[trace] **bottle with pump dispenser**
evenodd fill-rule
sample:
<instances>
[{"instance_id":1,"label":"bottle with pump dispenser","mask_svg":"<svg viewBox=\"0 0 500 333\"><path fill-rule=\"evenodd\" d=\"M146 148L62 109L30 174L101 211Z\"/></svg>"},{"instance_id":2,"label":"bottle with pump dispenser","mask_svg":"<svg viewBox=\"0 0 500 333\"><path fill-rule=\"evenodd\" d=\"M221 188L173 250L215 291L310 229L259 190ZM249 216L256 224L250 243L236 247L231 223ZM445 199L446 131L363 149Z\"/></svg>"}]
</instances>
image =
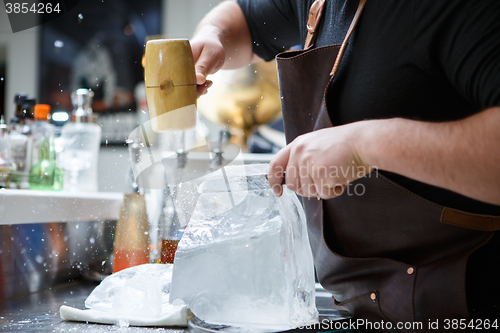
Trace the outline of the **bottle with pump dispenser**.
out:
<instances>
[{"instance_id":1,"label":"bottle with pump dispenser","mask_svg":"<svg viewBox=\"0 0 500 333\"><path fill-rule=\"evenodd\" d=\"M86 192L94 192L98 191L98 181L97 176L98 156L101 138L101 127L96 124L97 117L93 112L91 106L94 93L90 90L86 89L79 89L72 93L72 99L74 107L72 115L72 121L63 125L61 132L61 139L63 142L63 149L60 155L60 164L64 171L64 190L75 192L83 191Z\"/></svg>"},{"instance_id":2,"label":"bottle with pump dispenser","mask_svg":"<svg viewBox=\"0 0 500 333\"><path fill-rule=\"evenodd\" d=\"M38 104L35 107L35 123L33 137L33 164L30 170L29 179L29 188L36 190L62 190L63 186L63 170L56 164L54 144L54 126L48 123L50 112L50 105Z\"/></svg>"}]
</instances>

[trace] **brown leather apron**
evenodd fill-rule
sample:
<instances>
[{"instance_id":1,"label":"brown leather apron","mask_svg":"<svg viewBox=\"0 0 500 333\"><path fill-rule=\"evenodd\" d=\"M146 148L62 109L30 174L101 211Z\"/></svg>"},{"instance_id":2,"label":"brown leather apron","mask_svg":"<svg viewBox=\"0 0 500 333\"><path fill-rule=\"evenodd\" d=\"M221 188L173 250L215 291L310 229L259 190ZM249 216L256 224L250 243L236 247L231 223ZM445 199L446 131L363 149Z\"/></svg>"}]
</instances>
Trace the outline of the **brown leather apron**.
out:
<instances>
[{"instance_id":1,"label":"brown leather apron","mask_svg":"<svg viewBox=\"0 0 500 333\"><path fill-rule=\"evenodd\" d=\"M319 201L315 198L301 198L306 212L310 242L312 247L318 278L324 288L332 292L337 303L355 316L373 322L392 322L395 330L397 323L422 323L423 331L436 331L428 328L429 321L438 319L442 329L445 320L469 318L465 290L465 273L467 260L471 253L489 241L500 225L500 218L471 214L440 206L418 196L377 173L373 172L350 185L351 189L358 189L357 193L344 193L338 198ZM366 0L361 1L343 44L311 48L325 0L318 0L313 3L309 14L308 33L305 50L284 52L277 56L278 71L286 138L289 143L299 135L316 130L333 126L327 109L326 98L349 38L360 16ZM410 328L400 330L407 332L416 331Z\"/></svg>"}]
</instances>

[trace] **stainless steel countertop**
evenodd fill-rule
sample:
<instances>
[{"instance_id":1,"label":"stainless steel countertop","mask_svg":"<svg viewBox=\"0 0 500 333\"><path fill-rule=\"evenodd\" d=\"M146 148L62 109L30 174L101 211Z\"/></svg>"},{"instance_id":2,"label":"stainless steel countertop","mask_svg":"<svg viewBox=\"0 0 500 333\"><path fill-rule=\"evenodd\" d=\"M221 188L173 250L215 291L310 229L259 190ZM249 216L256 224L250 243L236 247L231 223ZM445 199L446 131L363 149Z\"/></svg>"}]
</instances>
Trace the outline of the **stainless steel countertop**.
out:
<instances>
[{"instance_id":1,"label":"stainless steel countertop","mask_svg":"<svg viewBox=\"0 0 500 333\"><path fill-rule=\"evenodd\" d=\"M3 189L0 192L0 210L1 214L0 225L12 225L30 223L76 222L118 220L123 199L123 193L105 192L79 192L24 190Z\"/></svg>"},{"instance_id":2,"label":"stainless steel countertop","mask_svg":"<svg viewBox=\"0 0 500 333\"><path fill-rule=\"evenodd\" d=\"M99 283L83 280L78 280L71 282L65 283L42 291L0 301L0 332L74 332L97 333L112 332L135 333L167 332L172 333L225 332L224 329L206 330L191 326L190 330L177 328L123 327L115 325L91 324L65 321L60 318L59 309L62 304L81 309L85 309L84 301L92 291ZM335 306L330 294L317 287L316 302L321 319L338 320L347 314ZM325 332L325 330L301 330L297 329L286 332ZM344 332L357 332L359 331L347 330ZM235 332L233 328L230 332Z\"/></svg>"},{"instance_id":3,"label":"stainless steel countertop","mask_svg":"<svg viewBox=\"0 0 500 333\"><path fill-rule=\"evenodd\" d=\"M168 332L171 333L185 333L189 331L182 329L155 328L137 327L121 327L113 325L90 324L64 321L60 317L59 310L60 306L64 304L75 308L84 309L84 302L93 289L97 286L97 282L91 282L80 280L60 285L35 293L2 301L0 301L0 332L77 332L96 333L113 332L136 333Z\"/></svg>"}]
</instances>

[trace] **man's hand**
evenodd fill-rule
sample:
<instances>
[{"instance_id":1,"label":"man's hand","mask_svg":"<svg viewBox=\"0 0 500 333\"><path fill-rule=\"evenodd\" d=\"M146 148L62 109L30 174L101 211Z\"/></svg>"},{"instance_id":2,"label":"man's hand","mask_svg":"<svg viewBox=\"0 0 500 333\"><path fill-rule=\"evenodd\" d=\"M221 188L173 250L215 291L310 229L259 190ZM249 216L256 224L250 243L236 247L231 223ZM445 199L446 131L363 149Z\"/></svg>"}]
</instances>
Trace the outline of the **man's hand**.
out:
<instances>
[{"instance_id":1,"label":"man's hand","mask_svg":"<svg viewBox=\"0 0 500 333\"><path fill-rule=\"evenodd\" d=\"M323 199L328 199L340 195L351 182L369 173L372 169L362 158L359 154L356 144L368 122L359 122L341 126L324 129L302 135L278 152L271 162L268 176L269 182L274 192L279 197L282 193L281 184L284 170L286 173L286 185L291 190L302 196L313 197L319 197Z\"/></svg>"},{"instance_id":2,"label":"man's hand","mask_svg":"<svg viewBox=\"0 0 500 333\"><path fill-rule=\"evenodd\" d=\"M492 107L467 118L455 121L436 123L397 118L376 120L367 120L317 131L300 136L279 152L271 162L269 173L269 183L277 195L281 195L281 183L283 171L286 171L286 186L301 195L308 196L318 196L324 199L337 197L350 182L377 168L402 175L412 179L453 191L472 198L496 205L500 205L500 133L498 129L500 122L500 107Z\"/></svg>"},{"instance_id":3,"label":"man's hand","mask_svg":"<svg viewBox=\"0 0 500 333\"><path fill-rule=\"evenodd\" d=\"M190 42L192 48L195 65L196 78L198 86L198 97L207 92L207 89L211 86L212 82L207 79L207 75L213 74L222 68L227 69L232 69L241 67L262 60L253 53L251 36L243 13L238 4L234 1L223 1L207 14L199 24Z\"/></svg>"},{"instance_id":4,"label":"man's hand","mask_svg":"<svg viewBox=\"0 0 500 333\"><path fill-rule=\"evenodd\" d=\"M212 81L207 80L207 76L216 72L223 66L225 58L225 51L221 42L216 38L206 33L195 37L190 41L195 64L196 82L198 86L197 91L198 97L206 93L208 88L212 85Z\"/></svg>"}]
</instances>

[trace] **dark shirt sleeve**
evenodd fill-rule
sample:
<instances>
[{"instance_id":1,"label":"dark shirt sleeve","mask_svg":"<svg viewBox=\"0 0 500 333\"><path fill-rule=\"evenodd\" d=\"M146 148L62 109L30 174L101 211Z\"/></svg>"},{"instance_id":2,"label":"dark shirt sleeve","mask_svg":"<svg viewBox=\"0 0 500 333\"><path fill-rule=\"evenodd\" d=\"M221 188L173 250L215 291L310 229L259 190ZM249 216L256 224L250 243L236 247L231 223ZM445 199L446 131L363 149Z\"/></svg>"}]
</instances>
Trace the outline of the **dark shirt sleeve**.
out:
<instances>
[{"instance_id":1,"label":"dark shirt sleeve","mask_svg":"<svg viewBox=\"0 0 500 333\"><path fill-rule=\"evenodd\" d=\"M267 61L272 60L277 54L290 48L291 47L300 43L299 27L297 13L296 2L289 0L237 0L245 16L252 37L253 45L253 50L255 54Z\"/></svg>"},{"instance_id":2,"label":"dark shirt sleeve","mask_svg":"<svg viewBox=\"0 0 500 333\"><path fill-rule=\"evenodd\" d=\"M464 97L479 110L494 106L500 106L500 0L477 0L473 1L465 0L443 1L428 0L430 1L416 1L417 5L415 12L414 23L415 52L418 59L423 59L423 66L438 74L444 75L457 90ZM434 17L427 14L430 10L433 6Z\"/></svg>"}]
</instances>

